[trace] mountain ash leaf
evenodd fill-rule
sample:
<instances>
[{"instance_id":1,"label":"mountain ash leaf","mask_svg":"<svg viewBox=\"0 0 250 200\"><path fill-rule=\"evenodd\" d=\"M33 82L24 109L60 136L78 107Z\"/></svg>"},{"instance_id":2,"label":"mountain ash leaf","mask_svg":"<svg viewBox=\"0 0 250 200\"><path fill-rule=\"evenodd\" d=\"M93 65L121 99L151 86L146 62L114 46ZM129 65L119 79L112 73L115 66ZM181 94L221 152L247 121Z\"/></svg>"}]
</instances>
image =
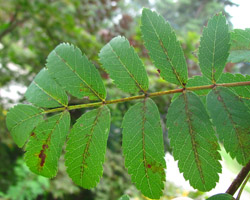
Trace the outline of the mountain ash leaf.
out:
<instances>
[{"instance_id":1,"label":"mountain ash leaf","mask_svg":"<svg viewBox=\"0 0 250 200\"><path fill-rule=\"evenodd\" d=\"M29 105L19 104L10 109L7 115L6 122L7 127L11 134L13 138L13 139L18 146L18 147L22 147L28 139L31 133L36 126L43 120L43 116L42 114L43 110L36 107Z\"/></svg>"},{"instance_id":2,"label":"mountain ash leaf","mask_svg":"<svg viewBox=\"0 0 250 200\"><path fill-rule=\"evenodd\" d=\"M145 68L142 62L138 56L133 48L129 44L128 40L123 37L118 36L114 38L106 45L102 49L99 55L100 57L100 61L103 65L104 69L108 72L110 76L114 81L115 84L121 89L126 92L130 92L132 93L136 92L141 91L145 93L148 89L148 79Z\"/></svg>"},{"instance_id":3,"label":"mountain ash leaf","mask_svg":"<svg viewBox=\"0 0 250 200\"><path fill-rule=\"evenodd\" d=\"M145 40L145 45L149 52L149 54L155 65L159 70L160 74L162 78L170 82L184 87L188 79L188 75L187 66L183 51L179 42L176 38L176 36L173 30L169 24L163 17L152 11L148 9L144 8L142 13L141 22L142 23L141 30L143 37L144 42Z\"/></svg>"},{"instance_id":4,"label":"mountain ash leaf","mask_svg":"<svg viewBox=\"0 0 250 200\"><path fill-rule=\"evenodd\" d=\"M82 187L88 189L95 187L100 180L103 172L103 166L107 144L110 126L110 112L107 106L102 106L97 109L92 110L82 115L77 121L74 125L69 135L69 139L66 146L65 163L67 167L67 172L73 181L73 182Z\"/></svg>"},{"instance_id":5,"label":"mountain ash leaf","mask_svg":"<svg viewBox=\"0 0 250 200\"><path fill-rule=\"evenodd\" d=\"M82 54L81 50L78 48L68 44L62 43L55 48L49 55L47 59L47 67L51 76L61 85L61 87L67 91L74 96L78 98L88 97L91 100L105 100L106 96L106 91L100 75L94 65L88 60L86 56Z\"/></svg>"},{"instance_id":6,"label":"mountain ash leaf","mask_svg":"<svg viewBox=\"0 0 250 200\"><path fill-rule=\"evenodd\" d=\"M66 136L69 130L70 124L70 116L68 111L65 111L50 117L38 125L32 133L29 141L26 147L26 151L25 156L26 163L30 170L37 174L42 175L49 178L56 176L58 169L58 161L60 157L62 150L63 145L66 139Z\"/></svg>"},{"instance_id":7,"label":"mountain ash leaf","mask_svg":"<svg viewBox=\"0 0 250 200\"><path fill-rule=\"evenodd\" d=\"M211 83L216 83L216 82L219 78L225 66L229 53L230 43L229 45L230 39L230 34L228 29L228 25L226 23L226 18L220 13L219 13L209 20L208 23L207 27L204 27L202 35L200 42L199 53L198 55L200 67L203 75L204 76L211 80Z\"/></svg>"},{"instance_id":8,"label":"mountain ash leaf","mask_svg":"<svg viewBox=\"0 0 250 200\"><path fill-rule=\"evenodd\" d=\"M245 165L250 159L250 115L250 111L248 107L244 104L240 98L231 91L228 88L218 87L210 92L207 97L207 108L210 113L213 123L216 127L216 130L218 134L220 139L223 143L226 151L229 152L232 158L236 158L240 164Z\"/></svg>"},{"instance_id":9,"label":"mountain ash leaf","mask_svg":"<svg viewBox=\"0 0 250 200\"><path fill-rule=\"evenodd\" d=\"M218 151L219 147L215 133L205 108L198 96L191 92L187 92L179 96L176 100L171 103L167 116L167 127L170 140L170 144L173 149L173 155L176 161L177 159L180 172L183 172L184 178L189 181L191 186L201 191L208 191L215 187L216 183L219 179L218 173L221 173L221 166L219 161L221 157Z\"/></svg>"},{"instance_id":10,"label":"mountain ash leaf","mask_svg":"<svg viewBox=\"0 0 250 200\"><path fill-rule=\"evenodd\" d=\"M28 88L25 94L26 99L33 104L40 107L50 108L57 107L67 106L68 102L68 98L66 93L65 92L49 75L48 70L44 68L37 75Z\"/></svg>"},{"instance_id":11,"label":"mountain ash leaf","mask_svg":"<svg viewBox=\"0 0 250 200\"><path fill-rule=\"evenodd\" d=\"M164 157L163 136L161 127L159 111L156 105L152 100L148 98L136 104L129 109L126 113L124 117L122 126L123 128L123 136L122 143L123 151L125 158L125 165L127 169L128 167L128 172L131 176L132 180L136 185L137 188L147 197L155 199L159 199L162 194L162 191L164 187L165 173L164 169L166 168Z\"/></svg>"}]
</instances>

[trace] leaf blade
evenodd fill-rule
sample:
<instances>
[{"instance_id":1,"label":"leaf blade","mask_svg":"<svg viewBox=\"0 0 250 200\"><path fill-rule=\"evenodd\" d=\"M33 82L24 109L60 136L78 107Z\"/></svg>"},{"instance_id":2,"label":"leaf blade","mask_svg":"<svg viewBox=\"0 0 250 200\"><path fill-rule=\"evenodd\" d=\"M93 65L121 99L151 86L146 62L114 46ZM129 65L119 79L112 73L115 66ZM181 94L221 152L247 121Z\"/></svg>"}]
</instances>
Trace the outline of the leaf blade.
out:
<instances>
[{"instance_id":1,"label":"leaf blade","mask_svg":"<svg viewBox=\"0 0 250 200\"><path fill-rule=\"evenodd\" d=\"M170 82L184 87L187 81L188 77L187 66L183 51L180 44L177 40L174 32L168 22L165 21L163 17L152 11L148 9L144 8L142 13L141 24L142 22L141 30L145 44L145 45L149 52L151 58L156 67L160 69L160 74L162 78Z\"/></svg>"},{"instance_id":2,"label":"leaf blade","mask_svg":"<svg viewBox=\"0 0 250 200\"><path fill-rule=\"evenodd\" d=\"M207 191L215 187L216 183L219 179L218 173L221 173L221 166L219 162L220 158L220 154L218 153L219 147L211 122L203 104L199 98L194 93L188 92L181 95L174 101L171 104L167 116L167 127L170 140L170 144L173 149L173 154L176 161L177 159L180 172L183 172L184 178L190 182L193 187L202 191Z\"/></svg>"},{"instance_id":3,"label":"leaf blade","mask_svg":"<svg viewBox=\"0 0 250 200\"><path fill-rule=\"evenodd\" d=\"M70 124L70 116L68 111L63 111L65 112L60 113L49 118L38 125L36 129L34 130L26 147L25 158L26 163L30 170L35 173L49 178L56 176L58 169L58 161L60 157L62 150L63 145L66 139L66 136L69 130Z\"/></svg>"},{"instance_id":4,"label":"leaf blade","mask_svg":"<svg viewBox=\"0 0 250 200\"><path fill-rule=\"evenodd\" d=\"M110 125L110 112L107 106L103 106L97 109L92 110L82 115L77 121L74 125L69 136L69 139L66 146L65 163L67 167L67 173L76 184L87 189L89 189L96 186L99 181L101 177L103 172L102 165L104 161L105 154Z\"/></svg>"},{"instance_id":5,"label":"leaf blade","mask_svg":"<svg viewBox=\"0 0 250 200\"><path fill-rule=\"evenodd\" d=\"M73 46L68 44L62 43L55 48L49 55L47 59L47 67L51 76L56 80L61 87L77 98L82 98L86 96L91 100L99 100L104 101L106 97L106 90L103 83L100 75L95 67L87 58L81 51L79 48Z\"/></svg>"},{"instance_id":6,"label":"leaf blade","mask_svg":"<svg viewBox=\"0 0 250 200\"><path fill-rule=\"evenodd\" d=\"M241 62L250 62L250 28L248 28L244 30L238 29L234 29L231 33L231 43L230 54L228 58L228 62L236 63Z\"/></svg>"},{"instance_id":7,"label":"leaf blade","mask_svg":"<svg viewBox=\"0 0 250 200\"><path fill-rule=\"evenodd\" d=\"M37 75L33 81L28 88L25 94L26 99L33 104L40 107L52 108L55 107L67 106L68 102L68 98L66 93L65 92L49 75L48 70L44 68Z\"/></svg>"},{"instance_id":8,"label":"leaf blade","mask_svg":"<svg viewBox=\"0 0 250 200\"><path fill-rule=\"evenodd\" d=\"M148 89L148 79L145 68L142 62L138 56L133 48L129 43L128 40L123 37L118 36L114 38L106 45L102 48L99 55L100 61L105 69L109 74L112 79L113 79L115 84L121 89L126 92L133 92L142 91L145 93Z\"/></svg>"},{"instance_id":9,"label":"leaf blade","mask_svg":"<svg viewBox=\"0 0 250 200\"><path fill-rule=\"evenodd\" d=\"M218 80L225 66L229 53L230 43L229 45L230 39L230 34L228 29L228 25L226 23L226 18L220 13L213 17L208 21L208 25L203 30L202 36L200 42L199 53L198 55L200 67L203 75L213 82L214 83Z\"/></svg>"},{"instance_id":10,"label":"leaf blade","mask_svg":"<svg viewBox=\"0 0 250 200\"><path fill-rule=\"evenodd\" d=\"M160 198L162 191L164 187L163 181L165 181L165 165L163 145L163 137L162 130L160 124L160 118L158 109L155 103L150 99L138 103L131 107L125 114L122 126L123 128L123 141L122 145L125 158L125 165L127 169L128 167L128 172L131 176L133 182L135 182L137 188L146 196L153 198Z\"/></svg>"},{"instance_id":11,"label":"leaf blade","mask_svg":"<svg viewBox=\"0 0 250 200\"><path fill-rule=\"evenodd\" d=\"M42 113L43 115L43 110L33 106L29 105L22 104L18 104L9 110L9 111L6 118L6 123L7 127L11 134L13 138L13 139L18 146L18 147L22 147L25 143L29 137L32 131L43 119Z\"/></svg>"},{"instance_id":12,"label":"leaf blade","mask_svg":"<svg viewBox=\"0 0 250 200\"><path fill-rule=\"evenodd\" d=\"M219 87L213 90L208 94L207 99L207 108L210 113L213 123L215 126L220 139L224 144L226 151L230 153L231 157L236 159L240 164L245 165L250 159L250 147L249 149L250 138L249 134L250 130L250 123L249 121L250 117L250 113L248 107L232 92L226 88Z\"/></svg>"}]
</instances>

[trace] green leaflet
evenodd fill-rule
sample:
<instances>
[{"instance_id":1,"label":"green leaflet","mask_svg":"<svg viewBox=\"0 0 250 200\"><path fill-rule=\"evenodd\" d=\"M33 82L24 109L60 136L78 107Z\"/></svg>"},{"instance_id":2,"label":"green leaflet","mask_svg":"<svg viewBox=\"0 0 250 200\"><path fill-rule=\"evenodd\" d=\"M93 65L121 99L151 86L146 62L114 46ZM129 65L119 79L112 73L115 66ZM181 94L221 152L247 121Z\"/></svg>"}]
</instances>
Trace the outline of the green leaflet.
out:
<instances>
[{"instance_id":1,"label":"green leaflet","mask_svg":"<svg viewBox=\"0 0 250 200\"><path fill-rule=\"evenodd\" d=\"M7 127L11 134L13 138L13 139L18 146L18 147L22 147L25 143L29 137L34 128L43 120L43 116L42 114L43 110L36 107L29 105L19 104L10 109L7 115L6 122Z\"/></svg>"},{"instance_id":2,"label":"green leaflet","mask_svg":"<svg viewBox=\"0 0 250 200\"><path fill-rule=\"evenodd\" d=\"M109 73L111 78L113 79L115 84L121 89L126 92L130 92L132 93L140 91L146 92L148 89L148 79L145 68L141 60L140 60L133 47L131 47L127 39L119 36L114 38L106 45L102 48L100 54L99 53L101 63L105 69Z\"/></svg>"},{"instance_id":3,"label":"green leaflet","mask_svg":"<svg viewBox=\"0 0 250 200\"><path fill-rule=\"evenodd\" d=\"M141 22L142 23L141 30L145 44L145 45L149 52L149 54L155 65L160 71L160 75L166 80L170 82L184 87L187 81L188 77L187 66L183 51L180 44L177 40L174 32L168 22L165 21L163 17L152 11L144 8L142 13Z\"/></svg>"},{"instance_id":4,"label":"green leaflet","mask_svg":"<svg viewBox=\"0 0 250 200\"><path fill-rule=\"evenodd\" d=\"M234 200L233 196L229 195L231 194L223 193L225 194L217 194L207 199L208 200Z\"/></svg>"},{"instance_id":5,"label":"green leaflet","mask_svg":"<svg viewBox=\"0 0 250 200\"><path fill-rule=\"evenodd\" d=\"M230 43L229 45L230 39L230 34L228 29L228 25L226 23L226 19L221 13L216 15L208 21L208 23L207 27L204 27L202 35L200 42L199 52L198 56L201 70L204 76L206 77L214 83L218 80L225 66L229 53Z\"/></svg>"},{"instance_id":6,"label":"green leaflet","mask_svg":"<svg viewBox=\"0 0 250 200\"><path fill-rule=\"evenodd\" d=\"M125 165L128 169L128 173L131 175L132 179L138 189L147 197L155 199L159 199L162 194L162 191L164 187L165 175L164 169L166 168L164 157L163 136L161 127L159 111L154 101L148 98L143 101L136 104L129 109L126 113L124 117L122 126L123 128L123 136L122 143L123 151L125 158Z\"/></svg>"},{"instance_id":7,"label":"green leaflet","mask_svg":"<svg viewBox=\"0 0 250 200\"><path fill-rule=\"evenodd\" d=\"M228 62L236 63L241 62L250 62L250 28L248 28L244 30L238 29L234 29L232 33L231 31L231 43L230 54L228 58Z\"/></svg>"},{"instance_id":8,"label":"green leaflet","mask_svg":"<svg viewBox=\"0 0 250 200\"><path fill-rule=\"evenodd\" d=\"M26 91L25 96L28 101L37 106L42 107L50 108L57 107L67 106L68 102L68 98L66 93L65 92L49 75L48 70L44 68L37 75Z\"/></svg>"},{"instance_id":9,"label":"green leaflet","mask_svg":"<svg viewBox=\"0 0 250 200\"><path fill-rule=\"evenodd\" d=\"M250 76L248 75L243 76L242 74L237 74L223 73L219 80L218 79L218 83L226 83L241 82L250 81ZM250 85L245 85L247 86L239 86L227 88L229 89L238 95L250 109Z\"/></svg>"},{"instance_id":10,"label":"green leaflet","mask_svg":"<svg viewBox=\"0 0 250 200\"><path fill-rule=\"evenodd\" d=\"M26 147L26 151L25 156L26 163L30 170L35 173L50 178L56 176L58 168L58 161L60 157L62 150L63 145L66 139L66 136L69 130L70 124L70 115L68 111L64 111L47 119L38 125L32 133L29 141Z\"/></svg>"},{"instance_id":11,"label":"green leaflet","mask_svg":"<svg viewBox=\"0 0 250 200\"><path fill-rule=\"evenodd\" d=\"M72 179L76 184L88 189L95 187L100 180L103 172L102 166L105 158L105 155L111 120L110 117L110 112L107 106L102 106L97 109L89 111L80 117L74 125L69 135L69 139L67 143L66 149L65 160L66 160L65 164L67 167L67 172Z\"/></svg>"},{"instance_id":12,"label":"green leaflet","mask_svg":"<svg viewBox=\"0 0 250 200\"><path fill-rule=\"evenodd\" d=\"M106 91L100 75L94 65L88 60L86 56L82 54L81 50L78 48L68 44L62 43L55 48L49 55L47 61L47 66L50 74L61 86L64 89L74 96L80 98L87 97L91 100L105 100L106 96Z\"/></svg>"},{"instance_id":13,"label":"green leaflet","mask_svg":"<svg viewBox=\"0 0 250 200\"><path fill-rule=\"evenodd\" d=\"M193 187L201 191L208 191L215 187L216 183L219 179L218 173L221 173L221 166L219 162L220 158L220 154L218 153L219 147L211 122L203 104L196 94L189 92L181 95L174 101L171 104L167 116L167 122L168 132L170 140L170 144L173 149L173 155L176 160L178 160L178 164L180 172L183 172L184 178L190 182Z\"/></svg>"},{"instance_id":14,"label":"green leaflet","mask_svg":"<svg viewBox=\"0 0 250 200\"><path fill-rule=\"evenodd\" d=\"M242 100L227 88L218 87L213 90L208 94L207 99L207 108L210 113L213 123L216 127L216 130L218 134L220 139L224 144L225 150L230 153L231 157L234 158L236 157L237 161L244 166L250 159L250 134L249 136L250 130L250 113L248 107L241 101Z\"/></svg>"},{"instance_id":15,"label":"green leaflet","mask_svg":"<svg viewBox=\"0 0 250 200\"><path fill-rule=\"evenodd\" d=\"M130 200L129 196L127 195L123 195L123 196L118 199L120 200Z\"/></svg>"}]
</instances>

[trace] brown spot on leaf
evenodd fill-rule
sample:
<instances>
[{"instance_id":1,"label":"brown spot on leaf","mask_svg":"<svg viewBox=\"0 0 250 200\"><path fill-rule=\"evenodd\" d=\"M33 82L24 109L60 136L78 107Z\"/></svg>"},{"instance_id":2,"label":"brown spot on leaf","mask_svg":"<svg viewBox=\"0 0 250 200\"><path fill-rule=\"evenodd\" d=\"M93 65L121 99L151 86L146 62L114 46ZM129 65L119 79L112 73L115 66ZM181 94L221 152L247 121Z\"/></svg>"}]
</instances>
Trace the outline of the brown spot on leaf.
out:
<instances>
[{"instance_id":1,"label":"brown spot on leaf","mask_svg":"<svg viewBox=\"0 0 250 200\"><path fill-rule=\"evenodd\" d=\"M156 70L158 71L156 72L161 73L161 70L159 69Z\"/></svg>"},{"instance_id":2,"label":"brown spot on leaf","mask_svg":"<svg viewBox=\"0 0 250 200\"><path fill-rule=\"evenodd\" d=\"M31 137L34 137L35 135L35 133L33 131L31 134Z\"/></svg>"},{"instance_id":3,"label":"brown spot on leaf","mask_svg":"<svg viewBox=\"0 0 250 200\"><path fill-rule=\"evenodd\" d=\"M47 144L43 144L42 149L40 152L39 157L41 159L40 164L41 167L43 167L45 162L46 156L45 152L46 150L47 148L48 150L48 145Z\"/></svg>"},{"instance_id":4,"label":"brown spot on leaf","mask_svg":"<svg viewBox=\"0 0 250 200\"><path fill-rule=\"evenodd\" d=\"M151 165L149 164L147 164L147 168L151 168Z\"/></svg>"},{"instance_id":5,"label":"brown spot on leaf","mask_svg":"<svg viewBox=\"0 0 250 200\"><path fill-rule=\"evenodd\" d=\"M217 101L222 101L221 97L219 95L217 99L219 100Z\"/></svg>"},{"instance_id":6,"label":"brown spot on leaf","mask_svg":"<svg viewBox=\"0 0 250 200\"><path fill-rule=\"evenodd\" d=\"M83 127L83 124L80 124L80 127Z\"/></svg>"}]
</instances>

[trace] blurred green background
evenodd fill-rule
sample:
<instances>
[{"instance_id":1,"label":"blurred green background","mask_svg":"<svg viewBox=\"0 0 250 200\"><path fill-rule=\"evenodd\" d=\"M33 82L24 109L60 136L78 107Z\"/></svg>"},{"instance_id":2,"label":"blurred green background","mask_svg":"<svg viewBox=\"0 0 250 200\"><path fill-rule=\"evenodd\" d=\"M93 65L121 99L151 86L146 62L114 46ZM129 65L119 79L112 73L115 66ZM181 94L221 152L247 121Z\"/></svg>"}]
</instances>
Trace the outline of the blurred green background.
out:
<instances>
[{"instance_id":1,"label":"blurred green background","mask_svg":"<svg viewBox=\"0 0 250 200\"><path fill-rule=\"evenodd\" d=\"M0 0L0 199L21 200L37 199L46 200L53 199L116 200L125 193L136 199L145 199L131 182L130 178L124 166L121 147L121 123L123 115L133 102L129 102L110 106L112 117L112 122L107 151L103 177L97 188L90 190L85 190L73 184L65 171L63 155L60 160L58 176L50 180L36 175L29 171L23 160L24 151L15 145L5 125L5 120L8 109L17 103L27 103L23 96L27 87L35 76L45 65L48 54L61 42L67 42L79 47L94 63L101 73L108 92L108 99L115 99L130 96L115 87L105 72L101 69L98 59L98 52L109 40L118 35L126 36L134 47L145 64L150 80L150 92L172 89L176 86L163 81L149 59L142 40L139 26L142 7L152 8L164 16L174 28L182 45L189 68L189 76L200 74L197 61L197 51L200 35L203 27L211 16L220 11L225 14L230 25L230 15L225 11L225 6L236 6L229 0L130 0L123 1L117 0ZM165 150L171 153L168 143L165 125L165 118L172 96L162 96L154 99L158 105L161 115L165 144ZM202 199L204 195L198 192L187 192L167 181L163 199L170 199L179 195L194 197ZM71 111L72 119L72 124L86 109ZM70 104L83 103L87 100L81 100L70 97ZM237 69L232 64L228 64L225 70L231 72Z\"/></svg>"}]
</instances>

